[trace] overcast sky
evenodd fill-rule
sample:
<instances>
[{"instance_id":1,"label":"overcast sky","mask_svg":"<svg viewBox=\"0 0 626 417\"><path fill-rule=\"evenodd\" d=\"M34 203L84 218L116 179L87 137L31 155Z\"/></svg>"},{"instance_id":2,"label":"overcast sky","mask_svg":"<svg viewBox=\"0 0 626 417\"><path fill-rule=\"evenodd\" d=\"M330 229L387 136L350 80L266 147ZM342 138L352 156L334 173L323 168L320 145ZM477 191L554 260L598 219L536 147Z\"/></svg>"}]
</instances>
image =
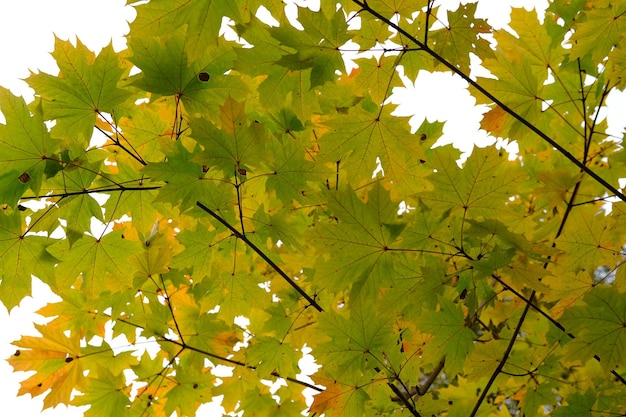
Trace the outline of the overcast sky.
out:
<instances>
[{"instance_id":1,"label":"overcast sky","mask_svg":"<svg viewBox=\"0 0 626 417\"><path fill-rule=\"evenodd\" d=\"M115 49L119 50L125 47L124 34L128 33L128 22L135 18L135 9L125 6L126 0L8 0L0 0L0 85L11 89L14 94L24 96L27 101L32 100L32 91L22 79L28 77L29 70L39 70L56 74L57 67L50 55L54 45L54 32L60 39L73 39L77 36L91 49L97 51L112 41ZM475 101L465 90L465 84L457 77L453 78L448 74L439 74L429 77L425 76L414 83L407 79L408 91L397 90L396 102L404 103L398 111L404 114L415 114L417 125L425 116L430 120L452 119L444 131L444 141L450 141L453 137L473 135L472 140L486 144L494 141L484 132L479 132L480 111L472 111ZM34 298L28 298L9 315L4 307L0 304L0 358L6 358L16 350L9 342L20 338L20 334L36 334L32 322L37 316L32 312L55 299L44 284L33 286ZM63 408L41 412L42 400L25 396L17 398L18 380L9 365L0 359L0 403L4 412L22 417L47 416L82 416L81 412L74 410L69 411ZM490 18L491 25L504 25L508 20L509 4L545 10L547 0L480 0L477 14ZM621 134L626 118L626 94L612 93L607 102L610 108L609 121L613 134ZM416 97L416 91L423 97L430 97L427 108L418 102L411 102L411 97ZM449 7L454 8L459 0L442 0ZM433 99L438 97L442 99L438 102Z\"/></svg>"}]
</instances>

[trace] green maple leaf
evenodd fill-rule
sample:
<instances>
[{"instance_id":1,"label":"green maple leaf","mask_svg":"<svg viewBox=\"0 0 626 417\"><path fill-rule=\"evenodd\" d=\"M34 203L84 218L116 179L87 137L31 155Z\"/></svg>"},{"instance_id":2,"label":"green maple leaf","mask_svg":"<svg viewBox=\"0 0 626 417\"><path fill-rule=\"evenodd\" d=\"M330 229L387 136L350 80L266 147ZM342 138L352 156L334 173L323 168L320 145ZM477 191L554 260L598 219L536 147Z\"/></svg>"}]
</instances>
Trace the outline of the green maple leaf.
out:
<instances>
[{"instance_id":1,"label":"green maple leaf","mask_svg":"<svg viewBox=\"0 0 626 417\"><path fill-rule=\"evenodd\" d=\"M484 19L475 19L476 3L471 3L466 5L461 5L454 11L448 11L448 24L443 28L431 32L429 36L429 44L435 52L439 53L442 57L454 62L455 66L460 69L469 72L470 58L469 52L473 52L482 57L487 57L491 55L492 51L488 41L479 35L490 32L491 28Z\"/></svg>"},{"instance_id":2,"label":"green maple leaf","mask_svg":"<svg viewBox=\"0 0 626 417\"><path fill-rule=\"evenodd\" d=\"M128 192L121 192L118 196L112 195L102 207L105 209L105 213L109 216L121 217L125 214L132 218L132 225L137 231L141 240L145 242L151 232L156 220L160 217L159 212L154 203L156 191L152 190L143 190L139 189ZM142 179L138 185L145 185Z\"/></svg>"},{"instance_id":3,"label":"green maple leaf","mask_svg":"<svg viewBox=\"0 0 626 417\"><path fill-rule=\"evenodd\" d=\"M35 275L45 282L49 282L52 275L52 268L56 259L45 250L54 242L44 237L30 235L26 236L21 226L21 219L18 213L11 215L0 212L0 257L2 261L0 265L0 299L8 310L19 304L25 296L30 295L31 287L31 274Z\"/></svg>"},{"instance_id":4,"label":"green maple leaf","mask_svg":"<svg viewBox=\"0 0 626 417\"><path fill-rule=\"evenodd\" d=\"M323 253L328 257L317 269L316 274L332 292L338 292L356 285L358 290L366 293L377 292L379 288L391 286L395 280L396 264L406 262L398 237L404 227L397 214L397 207L392 202L388 193L380 182L376 182L367 196L366 203L352 191L329 191L329 208L335 220L330 220L328 224L316 226L314 238Z\"/></svg>"},{"instance_id":5,"label":"green maple leaf","mask_svg":"<svg viewBox=\"0 0 626 417\"><path fill-rule=\"evenodd\" d=\"M239 99L246 95L247 88L241 80L224 74L231 69L235 56L232 48L225 44L216 45L200 57L193 58L189 54L189 44L184 30L177 30L164 37L145 37L131 38L130 47L132 54L128 59L143 71L133 77L132 85L159 96L176 96L176 104L180 100L191 117L197 117L202 114L206 116L218 113L218 104L222 103L229 95Z\"/></svg>"},{"instance_id":6,"label":"green maple leaf","mask_svg":"<svg viewBox=\"0 0 626 417\"><path fill-rule=\"evenodd\" d=\"M202 368L198 369L192 361L191 355L186 355L181 358L180 364L176 366L177 382L166 394L165 412L169 415L175 411L181 415L193 415L200 404L211 401L212 399L212 388L215 382L215 377L209 372L204 372Z\"/></svg>"},{"instance_id":7,"label":"green maple leaf","mask_svg":"<svg viewBox=\"0 0 626 417\"><path fill-rule=\"evenodd\" d=\"M29 85L37 91L42 100L43 111L47 119L54 119L58 122L53 129L53 135L78 149L86 149L99 113L115 114L132 94L128 91L117 86L131 67L123 62L110 45L103 49L97 56L78 40L75 48L70 42L56 39L53 55L59 67L61 78L45 73L33 74L28 78Z\"/></svg>"},{"instance_id":8,"label":"green maple leaf","mask_svg":"<svg viewBox=\"0 0 626 417\"><path fill-rule=\"evenodd\" d=\"M248 364L256 368L260 376L265 377L269 376L273 372L277 372L281 375L291 375L295 374L298 368L297 363L301 355L290 343L279 340L275 337L269 337L263 336L252 341L246 351L246 359Z\"/></svg>"},{"instance_id":9,"label":"green maple leaf","mask_svg":"<svg viewBox=\"0 0 626 417\"><path fill-rule=\"evenodd\" d=\"M420 319L420 327L422 331L429 333L435 336L432 342L433 346L429 348L430 355L441 357L445 355L446 364L444 370L452 376L462 371L467 357L474 348L474 340L476 336L473 331L466 326L465 322L465 318L461 309L452 302L440 296L438 298L439 309L437 311L431 310L424 312Z\"/></svg>"},{"instance_id":10,"label":"green maple leaf","mask_svg":"<svg viewBox=\"0 0 626 417\"><path fill-rule=\"evenodd\" d=\"M341 381L353 381L357 386L371 380L371 374L367 372L384 364L386 355L392 356L392 352L397 351L397 340L389 330L393 323L390 315L384 314L379 316L375 314L372 307L360 302L353 302L349 312L337 311L329 311L320 320L320 328L326 336L327 340L314 352L328 364L324 372Z\"/></svg>"},{"instance_id":11,"label":"green maple leaf","mask_svg":"<svg viewBox=\"0 0 626 417\"><path fill-rule=\"evenodd\" d=\"M355 86L366 91L373 102L380 105L393 93L389 87L390 83L397 74L396 66L400 59L396 56L388 55L384 55L378 59L374 58L357 60L359 67L354 73L354 82ZM351 94L365 96L364 92L352 91ZM345 98L345 92L341 91L339 96Z\"/></svg>"},{"instance_id":12,"label":"green maple leaf","mask_svg":"<svg viewBox=\"0 0 626 417\"><path fill-rule=\"evenodd\" d=\"M396 311L410 317L419 317L424 308L433 309L437 306L437 296L443 295L444 289L452 278L444 273L446 266L440 259L423 254L419 261L420 265L408 265L402 270L396 266L396 272L398 276L395 280L394 284L378 301L378 311Z\"/></svg>"},{"instance_id":13,"label":"green maple leaf","mask_svg":"<svg viewBox=\"0 0 626 417\"><path fill-rule=\"evenodd\" d=\"M543 84L546 76L546 66L540 67L541 72L537 73L536 58L527 59L529 54L519 54L517 44L504 50L500 49L496 50L493 58L487 58L483 61L483 65L488 68L496 79L490 78L481 79L480 84L501 100L506 101L507 106L519 115L540 129L545 130L549 125L550 118L546 118L546 113L542 111ZM506 112L499 108L494 106L484 117L481 127L488 131L492 131L500 137L510 137L525 133L521 124ZM478 96L479 103L484 102L484 96ZM488 101L484 104L492 104Z\"/></svg>"},{"instance_id":14,"label":"green maple leaf","mask_svg":"<svg viewBox=\"0 0 626 417\"><path fill-rule=\"evenodd\" d=\"M576 19L576 23L574 27L574 33L571 38L572 48L569 59L582 58L591 53L592 60L597 61L604 59L620 41L626 28L626 18L623 16L626 9L623 4L607 4L603 7L600 5L584 11L583 16Z\"/></svg>"},{"instance_id":15,"label":"green maple leaf","mask_svg":"<svg viewBox=\"0 0 626 417\"><path fill-rule=\"evenodd\" d=\"M253 77L261 77L262 81L258 87L259 101L264 109L274 109L279 110L286 107L292 109L303 120L310 118L319 108L317 95L311 87L311 69L294 70L290 68L274 65L285 55L290 54L293 50L274 37L269 27L254 17L246 25L237 25L237 32L244 38L248 40L254 40L254 48L239 48L235 50L237 57L233 67L238 73L249 75ZM263 109L260 114L267 113Z\"/></svg>"},{"instance_id":16,"label":"green maple leaf","mask_svg":"<svg viewBox=\"0 0 626 417\"><path fill-rule=\"evenodd\" d=\"M82 191L90 189L97 177L101 165L100 161L93 163L82 163L82 161L77 161L61 171L61 175L57 175L50 183L56 190L62 190L59 194L70 194L60 198L57 203L59 207L59 215L63 217L67 222L67 236L70 246L83 236L85 232L90 230L91 220L94 217L102 222L104 221L102 210L97 201L92 196Z\"/></svg>"},{"instance_id":17,"label":"green maple leaf","mask_svg":"<svg viewBox=\"0 0 626 417\"><path fill-rule=\"evenodd\" d=\"M134 152L145 160L155 162L162 160L164 156L162 148L167 148L167 143L170 139L170 124L171 120L166 120L164 115L166 108L164 100L147 103L143 103L139 105L139 114L127 116L118 120L119 127L124 133L124 140ZM117 155L117 160L127 155ZM131 172L135 174L134 168Z\"/></svg>"},{"instance_id":18,"label":"green maple leaf","mask_svg":"<svg viewBox=\"0 0 626 417\"><path fill-rule=\"evenodd\" d=\"M2 167L0 171L0 203L13 206L29 187L38 194L44 178L48 159L52 157L59 147L60 141L51 138L44 124L40 112L31 113L22 98L17 98L5 88L0 88L0 107L5 119L5 124L0 124L0 145L2 149L0 156L0 163Z\"/></svg>"},{"instance_id":19,"label":"green maple leaf","mask_svg":"<svg viewBox=\"0 0 626 417\"><path fill-rule=\"evenodd\" d=\"M590 205L574 211L571 226L566 228L556 242L556 247L568 254L568 261L558 265L559 268L576 273L581 271L592 270L599 265L617 265L622 259L621 253L622 237L614 234L616 218L607 217L602 214L598 214L596 209Z\"/></svg>"},{"instance_id":20,"label":"green maple leaf","mask_svg":"<svg viewBox=\"0 0 626 417\"><path fill-rule=\"evenodd\" d=\"M323 175L316 171L316 165L307 156L307 150L303 148L302 141L296 141L286 135L282 139L272 139L267 146L269 153L272 157L263 162L269 174L266 174L265 185L266 189L275 192L277 199L285 205L294 200L304 203L306 200L306 194L312 183L321 183Z\"/></svg>"},{"instance_id":21,"label":"green maple leaf","mask_svg":"<svg viewBox=\"0 0 626 417\"><path fill-rule=\"evenodd\" d=\"M214 254L213 248L221 242L223 237L218 234L216 230L210 230L200 222L195 230L185 230L177 236L177 240L185 247L185 250L174 256L170 265L175 268L190 268L192 277L198 281L206 277L211 276L214 269L212 262Z\"/></svg>"},{"instance_id":22,"label":"green maple leaf","mask_svg":"<svg viewBox=\"0 0 626 417\"><path fill-rule=\"evenodd\" d=\"M316 13L302 7L298 11L298 21L304 26L305 30L301 31L287 25L271 29L271 35L282 44L290 48L294 51L278 60L277 64L294 71L311 68L310 84L311 88L322 86L326 83L335 79L335 71L344 69L344 65L339 49L349 38L346 32L347 26L345 19L340 13L336 13L331 19L320 13Z\"/></svg>"},{"instance_id":23,"label":"green maple leaf","mask_svg":"<svg viewBox=\"0 0 626 417\"><path fill-rule=\"evenodd\" d=\"M240 17L240 10L237 2L225 2L214 0L200 3L188 0L177 0L173 2L168 0L157 0L140 6L138 15L131 25L131 29L134 33L144 36L161 36L166 35L186 25L186 41L189 45L189 51L192 59L206 55L208 47L212 46L211 42L217 43L219 30L221 26L223 16L227 16L238 21Z\"/></svg>"},{"instance_id":24,"label":"green maple leaf","mask_svg":"<svg viewBox=\"0 0 626 417\"><path fill-rule=\"evenodd\" d=\"M48 248L49 252L62 261L55 268L56 279L53 287L61 289L71 286L78 280L81 290L90 298L96 297L106 289L114 292L132 289L132 270L129 269L128 258L140 250L139 244L123 238L121 231L116 231L98 238L86 236L70 247L67 242L63 241L58 242Z\"/></svg>"},{"instance_id":25,"label":"green maple leaf","mask_svg":"<svg viewBox=\"0 0 626 417\"><path fill-rule=\"evenodd\" d=\"M49 304L40 309L38 313L46 317L56 316L55 321L55 325L82 335L89 340L93 335L102 336L104 323L108 321L108 317L94 314L95 307L89 299L82 292L69 289L71 290L59 291L62 296L63 300L59 302Z\"/></svg>"},{"instance_id":26,"label":"green maple leaf","mask_svg":"<svg viewBox=\"0 0 626 417\"><path fill-rule=\"evenodd\" d=\"M219 128L211 122L200 120L191 123L192 137L205 148L193 160L207 166L219 168L228 176L232 176L237 169L244 169L246 173L254 174L259 166L259 162L268 157L265 148L266 137L264 126L257 122L249 121L244 109L246 103L240 103L229 97L224 104L220 106L220 124Z\"/></svg>"},{"instance_id":27,"label":"green maple leaf","mask_svg":"<svg viewBox=\"0 0 626 417\"><path fill-rule=\"evenodd\" d=\"M374 10L375 10L388 17L397 13L402 17L408 19L412 18L412 13L423 8L427 5L427 1L420 1L416 2L413 0L398 0L391 2L384 0L375 0L366 2Z\"/></svg>"},{"instance_id":28,"label":"green maple leaf","mask_svg":"<svg viewBox=\"0 0 626 417\"><path fill-rule=\"evenodd\" d=\"M320 139L320 153L318 157L324 161L332 162L341 161L348 171L348 180L351 185L356 186L371 182L372 174L377 166L376 161L379 159L386 178L399 184L398 188L411 193L425 190L430 186L424 178L429 176L432 171L424 167L424 163L428 161L426 151L432 144L439 131L439 125L435 123L422 126L415 135L410 134L407 124L400 122L389 114L393 111L387 105L381 110L370 101L363 100L358 107L354 107L348 114L340 113L327 122L329 129Z\"/></svg>"},{"instance_id":29,"label":"green maple leaf","mask_svg":"<svg viewBox=\"0 0 626 417\"><path fill-rule=\"evenodd\" d=\"M122 389L125 385L125 378L122 373L114 374L106 367L102 366L97 371L97 378L88 378L86 386L87 388L84 395L76 396L73 402L74 405L88 405L92 406L84 413L86 417L105 415L115 415L126 411L130 401L127 395Z\"/></svg>"},{"instance_id":30,"label":"green maple leaf","mask_svg":"<svg viewBox=\"0 0 626 417\"><path fill-rule=\"evenodd\" d=\"M596 286L583 297L585 305L574 307L566 310L561 320L562 324L577 337L566 345L567 352L574 357L586 360L598 355L601 359L600 364L606 371L623 367L625 363L622 353L626 347L626 296L613 287L603 286Z\"/></svg>"},{"instance_id":31,"label":"green maple leaf","mask_svg":"<svg viewBox=\"0 0 626 417\"><path fill-rule=\"evenodd\" d=\"M461 228L454 228L462 234L465 227L464 219L478 219L482 217L503 218L507 215L507 208L506 201L526 181L527 173L522 170L515 169L515 164L505 160L504 155L493 148L479 148L474 150L472 154L464 164L463 169L459 168L453 155L449 153L438 152L433 155L432 161L437 173L428 178L436 190L423 195L424 202L433 209L445 210L448 217L459 216L463 219Z\"/></svg>"},{"instance_id":32,"label":"green maple leaf","mask_svg":"<svg viewBox=\"0 0 626 417\"><path fill-rule=\"evenodd\" d=\"M142 171L154 180L164 180L168 182L159 191L156 201L168 202L174 205L180 205L181 210L185 210L196 205L196 201L201 201L214 210L218 211L230 206L235 194L235 188L230 185L221 172L214 168L206 167L192 161L196 153L190 153L177 141L175 154L169 154L167 162L149 163Z\"/></svg>"}]
</instances>

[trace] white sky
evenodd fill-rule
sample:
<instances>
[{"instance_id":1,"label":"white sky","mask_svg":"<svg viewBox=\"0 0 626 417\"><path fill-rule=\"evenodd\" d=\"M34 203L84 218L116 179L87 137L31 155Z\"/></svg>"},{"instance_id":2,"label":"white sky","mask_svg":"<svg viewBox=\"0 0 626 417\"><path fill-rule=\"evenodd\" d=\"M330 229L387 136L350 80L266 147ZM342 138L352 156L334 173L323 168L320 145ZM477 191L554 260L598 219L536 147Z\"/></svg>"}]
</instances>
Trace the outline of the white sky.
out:
<instances>
[{"instance_id":1,"label":"white sky","mask_svg":"<svg viewBox=\"0 0 626 417\"><path fill-rule=\"evenodd\" d=\"M126 0L5 0L0 0L0 84L11 89L14 94L24 96L27 101L31 101L33 92L22 79L28 77L30 69L54 73L58 70L49 52L53 50L54 41L53 32L61 39L73 39L77 36L91 49L97 51L112 41L116 50L124 49L125 43L124 34L128 32L128 22L135 18L135 9L125 6ZM447 74L436 74L431 76L420 77L413 87L403 92L399 89L395 101L404 103L399 112L407 114L419 113L413 122L417 124L425 117L432 121L448 119L454 123L449 123L444 130L444 142L456 137L464 137L485 144L494 142L483 132L478 132L481 111L472 110L475 100L467 92L463 81ZM43 283L33 287L34 299L29 297L9 314L0 303L0 358L5 358L14 353L15 349L9 342L19 339L21 334L36 334L31 322L38 318L33 312L53 299L49 289ZM0 359L0 404L4 414L24 417L47 416L82 416L82 412L75 409L60 408L41 412L43 401L39 398L32 399L28 396L17 397L19 379L5 361ZM541 11L547 6L546 0L480 0L477 13L485 17L490 16L490 24L506 25L510 4L530 7L537 5ZM626 93L612 93L607 102L610 110L608 115L613 134L620 135L626 120ZM449 8L455 9L458 0L441 0ZM414 96L429 97L428 103L411 100Z\"/></svg>"}]
</instances>

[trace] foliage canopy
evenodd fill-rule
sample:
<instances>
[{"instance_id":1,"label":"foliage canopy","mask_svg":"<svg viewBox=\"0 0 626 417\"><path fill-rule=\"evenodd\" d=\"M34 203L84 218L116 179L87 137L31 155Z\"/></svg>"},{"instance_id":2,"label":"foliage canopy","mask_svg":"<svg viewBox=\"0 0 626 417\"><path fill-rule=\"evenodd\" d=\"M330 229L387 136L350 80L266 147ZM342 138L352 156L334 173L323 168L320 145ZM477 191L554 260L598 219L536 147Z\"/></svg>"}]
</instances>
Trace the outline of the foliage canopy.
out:
<instances>
[{"instance_id":1,"label":"foliage canopy","mask_svg":"<svg viewBox=\"0 0 626 417\"><path fill-rule=\"evenodd\" d=\"M303 388L316 394L308 413L327 416L398 415L416 416L623 415L626 411L626 268L623 255L625 198L617 184L625 162L621 139L609 136L599 112L611 90L626 88L624 43L626 1L552 1L541 24L535 13L514 9L510 31L496 30L475 15L475 3L443 13L433 1L321 0L321 11L297 8L297 24L291 24L281 1L240 0L190 1L153 0L138 6L125 51L117 53L110 46L95 54L82 45L57 40L54 51L60 74L33 73L27 80L37 93L31 105L0 88L0 108L6 120L0 127L0 299L9 310L30 293L31 275L39 277L63 300L40 311L52 321L38 328L42 337L23 336L9 362L16 371L36 371L22 383L20 394L45 395L45 406L90 404L87 416L195 415L197 407L221 395L224 411L256 416L298 415L307 408ZM517 141L521 150L514 159L494 147L477 148L459 168L459 152L451 146L433 147L443 125L425 122L414 132L387 101L394 87L403 86L398 67L412 80L422 71L451 71L467 81L478 102L490 106L481 126L492 135ZM297 374L305 346L320 366L310 383ZM358 69L346 71L343 55L349 41L359 45ZM492 75L470 79L470 54L477 56ZM219 35L226 16L240 42ZM262 4L278 23L270 26L256 15ZM140 350L147 337L161 348L153 356ZM232 366L232 377L217 373L218 365ZM38 210L26 202L43 199L48 205ZM276 392L262 381L283 381ZM129 346L115 346L119 335L128 340ZM384 171L372 176L378 158ZM61 227L64 239L49 236Z\"/></svg>"}]
</instances>

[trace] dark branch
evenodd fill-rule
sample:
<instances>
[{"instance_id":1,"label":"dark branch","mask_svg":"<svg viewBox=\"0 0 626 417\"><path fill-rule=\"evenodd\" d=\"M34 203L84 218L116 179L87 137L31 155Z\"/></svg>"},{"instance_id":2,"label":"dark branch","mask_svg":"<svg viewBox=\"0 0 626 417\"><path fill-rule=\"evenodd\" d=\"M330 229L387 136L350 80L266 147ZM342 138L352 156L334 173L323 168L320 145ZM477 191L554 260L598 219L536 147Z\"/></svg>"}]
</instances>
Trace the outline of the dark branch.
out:
<instances>
[{"instance_id":1,"label":"dark branch","mask_svg":"<svg viewBox=\"0 0 626 417\"><path fill-rule=\"evenodd\" d=\"M134 159L140 163L141 165L146 166L147 164L139 155L132 152L122 144L121 144L119 140L111 136L105 131L98 126L96 124L94 127L103 134L117 146L123 150ZM116 128L116 134L119 134L119 130L118 132ZM125 140L132 146L127 139Z\"/></svg>"},{"instance_id":2,"label":"dark branch","mask_svg":"<svg viewBox=\"0 0 626 417\"><path fill-rule=\"evenodd\" d=\"M489 391L490 388L496 378L502 370L511 352L516 339L519 333L526 316L531 304L534 297L535 292L533 291L529 299L530 302L526 305L524 310L519 320L515 330L499 364L492 374L487 384L483 390L479 399L475 405L469 417L474 417Z\"/></svg>"},{"instance_id":3,"label":"dark branch","mask_svg":"<svg viewBox=\"0 0 626 417\"><path fill-rule=\"evenodd\" d=\"M544 317L551 323L565 334L572 339L576 338L573 334L569 333L561 323L554 319L547 313L540 308L540 307L533 303L531 299L527 298L511 287L495 274L492 274L492 278L493 278L498 282L506 289L511 292L516 296L524 301L527 305L531 307L540 314ZM614 370L610 371L622 384L626 385L626 379L620 375ZM596 355L593 357L600 363L600 358Z\"/></svg>"},{"instance_id":4,"label":"dark branch","mask_svg":"<svg viewBox=\"0 0 626 417\"><path fill-rule=\"evenodd\" d=\"M294 281L274 262L260 249L245 236L225 220L202 203L198 201L196 205L214 218L231 231L235 236L243 241L260 256L284 279L315 308L320 312L323 311L322 307L310 296Z\"/></svg>"},{"instance_id":5,"label":"dark branch","mask_svg":"<svg viewBox=\"0 0 626 417\"><path fill-rule=\"evenodd\" d=\"M393 392L400 400L403 404L411 413L414 417L423 417L419 413L413 406L402 392L392 383L388 383L388 385Z\"/></svg>"},{"instance_id":6,"label":"dark branch","mask_svg":"<svg viewBox=\"0 0 626 417\"><path fill-rule=\"evenodd\" d=\"M163 337L163 341L171 343L176 345L184 349L187 349L215 359L224 362L234 365L247 368L247 369L256 370L256 367L248 365L243 362L235 360L220 356L196 347L188 345L184 343L173 340ZM287 377L281 376L278 372L274 371L270 374L276 377L281 378L286 380L320 392L324 392L324 389L306 382L291 377Z\"/></svg>"},{"instance_id":7,"label":"dark branch","mask_svg":"<svg viewBox=\"0 0 626 417\"><path fill-rule=\"evenodd\" d=\"M25 196L21 197L21 200L28 200L50 198L57 198L55 197L63 198L71 196L82 195L86 194L99 193L115 192L134 191L139 191L156 190L161 188L161 186L139 187L127 187L120 185L120 187L112 188L103 188L87 189L79 191L43 195L33 196Z\"/></svg>"}]
</instances>

